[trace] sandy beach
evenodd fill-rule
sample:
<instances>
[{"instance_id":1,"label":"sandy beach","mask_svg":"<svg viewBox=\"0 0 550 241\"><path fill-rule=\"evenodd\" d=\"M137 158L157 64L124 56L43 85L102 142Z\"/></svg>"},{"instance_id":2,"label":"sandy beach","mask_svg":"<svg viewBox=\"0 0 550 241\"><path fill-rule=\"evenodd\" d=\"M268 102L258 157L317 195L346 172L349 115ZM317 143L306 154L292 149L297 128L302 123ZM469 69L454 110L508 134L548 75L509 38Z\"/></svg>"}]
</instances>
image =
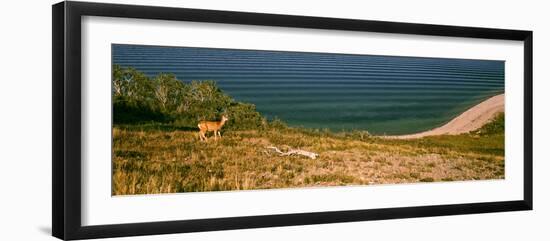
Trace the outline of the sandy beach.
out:
<instances>
[{"instance_id":1,"label":"sandy beach","mask_svg":"<svg viewBox=\"0 0 550 241\"><path fill-rule=\"evenodd\" d=\"M387 138L406 139L422 138L422 137L438 135L456 135L470 132L480 128L497 114L504 111L504 94L499 94L501 95L494 96L467 110L443 126L430 130L413 134L390 136L383 136Z\"/></svg>"}]
</instances>

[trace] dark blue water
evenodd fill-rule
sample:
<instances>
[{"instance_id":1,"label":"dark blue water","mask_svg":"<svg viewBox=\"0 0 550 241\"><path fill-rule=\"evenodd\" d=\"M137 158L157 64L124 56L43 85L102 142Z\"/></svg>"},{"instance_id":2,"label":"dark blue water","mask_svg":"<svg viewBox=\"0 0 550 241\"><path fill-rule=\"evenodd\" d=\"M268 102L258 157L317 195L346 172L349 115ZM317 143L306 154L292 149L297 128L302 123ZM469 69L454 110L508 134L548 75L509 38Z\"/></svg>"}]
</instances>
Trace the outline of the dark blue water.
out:
<instances>
[{"instance_id":1,"label":"dark blue water","mask_svg":"<svg viewBox=\"0 0 550 241\"><path fill-rule=\"evenodd\" d=\"M215 80L222 89L237 100L256 104L258 110L268 118L278 117L292 126L301 126L315 128L328 128L334 130L347 130L358 129L377 134L402 134L419 132L442 125L472 106L488 98L504 91L504 61L359 55L246 50L176 47L141 46L135 45L113 45L113 63L126 67L131 66L152 77L160 73L174 73L181 81L202 80Z\"/></svg>"}]
</instances>

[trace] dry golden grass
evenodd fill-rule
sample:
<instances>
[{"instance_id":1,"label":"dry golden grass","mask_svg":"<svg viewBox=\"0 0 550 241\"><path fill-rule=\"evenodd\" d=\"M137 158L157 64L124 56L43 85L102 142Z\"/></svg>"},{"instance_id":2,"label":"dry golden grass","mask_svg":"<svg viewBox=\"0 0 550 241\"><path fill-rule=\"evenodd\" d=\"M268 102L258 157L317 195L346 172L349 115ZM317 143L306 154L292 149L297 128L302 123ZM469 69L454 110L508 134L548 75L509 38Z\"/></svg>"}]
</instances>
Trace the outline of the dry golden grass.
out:
<instances>
[{"instance_id":1,"label":"dry golden grass","mask_svg":"<svg viewBox=\"0 0 550 241\"><path fill-rule=\"evenodd\" d=\"M347 185L361 185L465 180L504 179L504 135L479 136L471 134L452 136L429 137L416 140L390 140L372 137L336 134L295 129L275 130L227 131L219 142L211 138L206 143L198 141L198 131L145 128L129 128L120 126L113 129L113 156L112 195L119 195L207 191L282 188ZM272 144L282 149L291 147L319 153L319 157L314 160L299 156L279 156L265 149Z\"/></svg>"}]
</instances>

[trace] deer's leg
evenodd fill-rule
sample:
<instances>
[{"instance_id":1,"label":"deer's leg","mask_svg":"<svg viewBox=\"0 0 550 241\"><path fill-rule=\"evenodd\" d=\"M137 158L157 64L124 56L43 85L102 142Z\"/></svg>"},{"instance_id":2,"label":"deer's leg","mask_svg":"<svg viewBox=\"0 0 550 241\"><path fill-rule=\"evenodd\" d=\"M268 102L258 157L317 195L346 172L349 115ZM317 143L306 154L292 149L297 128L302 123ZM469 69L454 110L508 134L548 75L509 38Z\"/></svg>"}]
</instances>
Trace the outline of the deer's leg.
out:
<instances>
[{"instance_id":1,"label":"deer's leg","mask_svg":"<svg viewBox=\"0 0 550 241\"><path fill-rule=\"evenodd\" d=\"M205 132L201 131L200 130L199 135L201 141L206 141L207 139L205 135Z\"/></svg>"}]
</instances>

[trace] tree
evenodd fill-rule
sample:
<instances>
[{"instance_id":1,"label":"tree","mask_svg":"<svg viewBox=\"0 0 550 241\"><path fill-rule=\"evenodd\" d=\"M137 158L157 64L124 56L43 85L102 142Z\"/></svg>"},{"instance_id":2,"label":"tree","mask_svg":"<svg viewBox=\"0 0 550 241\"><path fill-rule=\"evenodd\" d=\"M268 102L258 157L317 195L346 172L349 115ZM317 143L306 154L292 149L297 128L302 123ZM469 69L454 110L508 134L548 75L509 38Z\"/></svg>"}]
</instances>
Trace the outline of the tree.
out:
<instances>
[{"instance_id":1,"label":"tree","mask_svg":"<svg viewBox=\"0 0 550 241\"><path fill-rule=\"evenodd\" d=\"M123 101L128 103L126 104L137 105L148 105L151 96L152 90L150 81L148 77L144 74L140 72L133 68L122 68L116 64L113 68L113 92L115 101Z\"/></svg>"},{"instance_id":2,"label":"tree","mask_svg":"<svg viewBox=\"0 0 550 241\"><path fill-rule=\"evenodd\" d=\"M188 111L188 112L195 116L195 120L206 120L215 118L224 113L229 106L234 100L229 96L222 92L222 90L218 88L215 82L207 80L208 81L192 81L189 85L189 89L184 97Z\"/></svg>"},{"instance_id":3,"label":"tree","mask_svg":"<svg viewBox=\"0 0 550 241\"><path fill-rule=\"evenodd\" d=\"M152 81L153 85L153 95L155 98L155 103L158 108L163 112L167 113L171 113L176 112L178 106L180 102L185 94L185 90L184 85L181 81L177 80L173 74L163 74L161 73L155 77Z\"/></svg>"}]
</instances>

